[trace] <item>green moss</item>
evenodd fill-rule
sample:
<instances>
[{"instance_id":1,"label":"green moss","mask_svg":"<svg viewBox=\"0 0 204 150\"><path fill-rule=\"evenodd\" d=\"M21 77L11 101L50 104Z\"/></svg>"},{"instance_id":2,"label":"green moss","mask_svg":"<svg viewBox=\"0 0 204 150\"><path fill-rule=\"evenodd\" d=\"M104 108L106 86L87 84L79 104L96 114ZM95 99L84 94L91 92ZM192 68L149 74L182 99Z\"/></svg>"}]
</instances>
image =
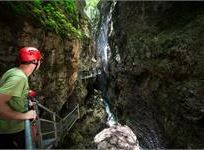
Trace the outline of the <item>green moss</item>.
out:
<instances>
[{"instance_id":1,"label":"green moss","mask_svg":"<svg viewBox=\"0 0 204 150\"><path fill-rule=\"evenodd\" d=\"M74 0L62 1L51 1L33 0L35 1L27 2L7 2L7 4L10 8L15 14L29 17L30 16L34 17L37 21L35 23L37 22L36 26L37 25L41 25L46 29L50 31L55 32L63 37L67 37L72 36L79 39L82 38L82 31L81 31L79 26L79 22L76 5Z\"/></svg>"}]
</instances>

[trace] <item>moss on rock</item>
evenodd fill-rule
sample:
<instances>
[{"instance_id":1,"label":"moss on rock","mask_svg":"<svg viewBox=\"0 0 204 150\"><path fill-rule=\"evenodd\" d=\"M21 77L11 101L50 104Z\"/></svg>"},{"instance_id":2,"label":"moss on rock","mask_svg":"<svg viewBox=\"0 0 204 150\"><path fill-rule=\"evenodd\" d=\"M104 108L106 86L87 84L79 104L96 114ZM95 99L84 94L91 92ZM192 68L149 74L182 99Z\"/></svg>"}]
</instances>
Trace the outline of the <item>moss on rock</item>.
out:
<instances>
[{"instance_id":1,"label":"moss on rock","mask_svg":"<svg viewBox=\"0 0 204 150\"><path fill-rule=\"evenodd\" d=\"M82 38L83 34L81 29L80 28L79 24L79 20L77 12L76 3L74 0L64 1L51 1L33 0L35 1L25 2L5 2L4 5L9 9L15 13L17 15L21 15L25 17L30 17L32 16L35 21L34 20L34 25L39 26L43 26L46 30L54 32L61 35L63 37L69 37Z\"/></svg>"}]
</instances>

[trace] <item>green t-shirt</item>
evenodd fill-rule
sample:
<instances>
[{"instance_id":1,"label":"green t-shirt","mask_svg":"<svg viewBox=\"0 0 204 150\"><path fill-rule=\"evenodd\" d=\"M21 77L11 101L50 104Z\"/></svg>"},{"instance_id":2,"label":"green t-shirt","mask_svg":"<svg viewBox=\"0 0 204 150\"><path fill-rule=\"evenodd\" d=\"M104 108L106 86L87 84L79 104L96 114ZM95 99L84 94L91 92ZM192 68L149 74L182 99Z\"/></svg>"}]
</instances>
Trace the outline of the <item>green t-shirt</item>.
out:
<instances>
[{"instance_id":1,"label":"green t-shirt","mask_svg":"<svg viewBox=\"0 0 204 150\"><path fill-rule=\"evenodd\" d=\"M2 77L0 81L0 93L3 94L8 95L13 97L9 100L8 104L12 110L20 112L25 112L26 110L26 106L25 108L28 91L29 88L28 83L28 79L26 75L25 75L23 71L17 68L13 68L13 69L8 70ZM1 119L0 117L0 133L4 134L15 133L22 131L24 128L24 122L20 120L11 120Z\"/></svg>"}]
</instances>

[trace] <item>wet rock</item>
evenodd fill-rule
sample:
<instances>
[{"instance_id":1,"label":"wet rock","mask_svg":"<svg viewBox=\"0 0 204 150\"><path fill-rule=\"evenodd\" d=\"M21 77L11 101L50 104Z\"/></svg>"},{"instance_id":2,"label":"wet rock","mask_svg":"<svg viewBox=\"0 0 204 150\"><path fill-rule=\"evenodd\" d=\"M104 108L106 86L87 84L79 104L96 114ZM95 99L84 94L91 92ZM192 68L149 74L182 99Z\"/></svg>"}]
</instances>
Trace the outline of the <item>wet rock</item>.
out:
<instances>
[{"instance_id":1,"label":"wet rock","mask_svg":"<svg viewBox=\"0 0 204 150\"><path fill-rule=\"evenodd\" d=\"M107 149L113 149L111 150L118 149L135 150L139 150L139 143L137 139L137 138L133 132L129 127L125 125L123 126L119 124L110 127L103 130L95 136L94 141L97 145L98 149L104 150Z\"/></svg>"},{"instance_id":2,"label":"wet rock","mask_svg":"<svg viewBox=\"0 0 204 150\"><path fill-rule=\"evenodd\" d=\"M204 61L203 40L204 34L203 30L204 18L204 6L199 2L194 3L190 2L186 3L180 2L166 2L118 1L116 5L112 16L113 30L109 38L109 42L112 54L112 58L110 62L110 76L115 80L110 80L109 94L114 110L120 119L120 122L126 124L131 127L137 136L142 148L148 148L152 149L159 148L203 148L204 144L203 111L204 105L203 101L204 97L204 84L203 80L204 70Z\"/></svg>"}]
</instances>

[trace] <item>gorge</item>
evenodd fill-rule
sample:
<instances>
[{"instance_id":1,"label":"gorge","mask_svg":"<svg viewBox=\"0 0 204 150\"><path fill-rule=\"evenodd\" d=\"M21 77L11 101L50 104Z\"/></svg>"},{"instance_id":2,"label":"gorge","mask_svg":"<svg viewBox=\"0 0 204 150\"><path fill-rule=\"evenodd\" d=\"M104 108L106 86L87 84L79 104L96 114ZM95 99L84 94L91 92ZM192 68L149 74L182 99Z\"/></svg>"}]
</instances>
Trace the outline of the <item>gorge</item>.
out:
<instances>
[{"instance_id":1,"label":"gorge","mask_svg":"<svg viewBox=\"0 0 204 150\"><path fill-rule=\"evenodd\" d=\"M77 103L80 107L80 117L64 138L56 148L69 149L94 149L98 147L93 138L98 134L112 125L106 123L108 118L114 120L113 124L118 123L127 129L141 149L204 149L204 68L204 2L160 1L100 1L93 7L99 11L94 20L90 20L84 10L87 5L86 1L79 0L57 1L46 1L36 0L32 2L0 1L0 75L14 66L19 48L27 45L39 48L43 54L43 62L41 68L30 77L30 88L37 90L39 102L63 117L74 108ZM79 76L85 72L90 73L94 68L101 71L89 78L83 79ZM105 145L99 148L103 149Z\"/></svg>"}]
</instances>

